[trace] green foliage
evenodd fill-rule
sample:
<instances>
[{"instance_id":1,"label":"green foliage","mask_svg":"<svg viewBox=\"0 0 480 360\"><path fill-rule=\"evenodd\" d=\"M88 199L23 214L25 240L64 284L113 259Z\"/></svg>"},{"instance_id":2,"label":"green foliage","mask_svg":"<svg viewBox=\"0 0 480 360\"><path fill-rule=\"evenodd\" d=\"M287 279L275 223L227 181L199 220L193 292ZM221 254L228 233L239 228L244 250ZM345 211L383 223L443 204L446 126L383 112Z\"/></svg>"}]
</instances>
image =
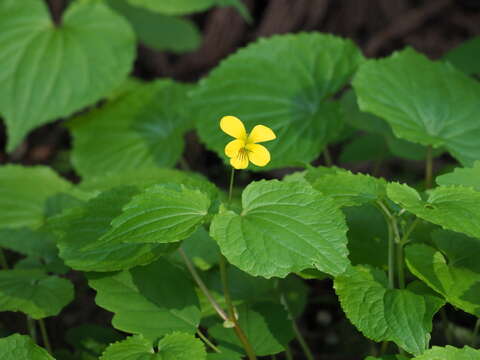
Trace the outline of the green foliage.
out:
<instances>
[{"instance_id":1,"label":"green foliage","mask_svg":"<svg viewBox=\"0 0 480 360\"><path fill-rule=\"evenodd\" d=\"M61 310L65 306L73 300L74 296L73 286L68 280L54 276L50 276L40 270L22 270L4 270L0 271L0 311L21 311L26 314L35 319L39 319L57 315Z\"/></svg>"},{"instance_id":2,"label":"green foliage","mask_svg":"<svg viewBox=\"0 0 480 360\"><path fill-rule=\"evenodd\" d=\"M242 213L238 214L230 210L224 210L214 217L211 227L211 235L218 243L222 252L231 263L250 274L269 278L273 276L284 277L289 273L309 268L315 268L333 275L343 272L347 265L346 232L345 220L333 200L300 183L284 183L276 181L260 181L248 185L242 195Z\"/></svg>"},{"instance_id":3,"label":"green foliage","mask_svg":"<svg viewBox=\"0 0 480 360\"><path fill-rule=\"evenodd\" d=\"M173 82L169 80L160 80L144 85L139 85L103 106L77 118L69 125L74 137L74 145L72 157L72 161L77 171L84 177L99 176L107 172L113 172L118 173L135 169L167 166L173 166L178 160L183 150L183 134L191 125L190 115L182 104L187 101L186 92L190 86ZM103 137L101 141L90 135L94 133L102 133Z\"/></svg>"},{"instance_id":4,"label":"green foliage","mask_svg":"<svg viewBox=\"0 0 480 360\"><path fill-rule=\"evenodd\" d=\"M225 159L224 148L228 140L228 136L219 131L219 120L223 115L234 114L244 122L248 132L257 124L263 124L272 128L280 140L273 141L266 146L275 155L267 168L275 168L309 162L317 157L327 143L335 137L343 125L339 102L329 101L330 97L346 84L363 59L355 45L350 41L324 34L301 34L279 36L261 40L242 49L225 60L206 77L192 93L199 135L208 148L215 151Z\"/></svg>"},{"instance_id":5,"label":"green foliage","mask_svg":"<svg viewBox=\"0 0 480 360\"><path fill-rule=\"evenodd\" d=\"M55 119L67 116L99 100L106 95L124 80L131 68L134 55L134 36L128 23L111 11L100 1L76 1L67 10L59 26L53 25L45 3L40 0L5 0L0 3L0 49L3 54L11 54L0 59L0 87L4 90L0 100L0 111L4 116L8 132L8 150L12 151L30 130Z\"/></svg>"},{"instance_id":6,"label":"green foliage","mask_svg":"<svg viewBox=\"0 0 480 360\"><path fill-rule=\"evenodd\" d=\"M480 240L471 238L461 234L447 231L435 231L432 236L436 248L423 244L414 244L406 247L406 261L411 272L434 290L442 295L451 304L473 315L480 316L480 265L478 261L478 254L480 250Z\"/></svg>"},{"instance_id":7,"label":"green foliage","mask_svg":"<svg viewBox=\"0 0 480 360\"><path fill-rule=\"evenodd\" d=\"M141 334L152 341L173 331L180 331L194 334L200 320L200 312L198 300L194 287L190 280L179 267L173 265L165 260L161 259L148 265L113 273L92 273L88 275L89 285L97 291L96 302L99 306L115 313L112 323L116 329L135 334Z\"/></svg>"},{"instance_id":8,"label":"green foliage","mask_svg":"<svg viewBox=\"0 0 480 360\"><path fill-rule=\"evenodd\" d=\"M414 358L416 360L476 360L480 360L480 351L466 346L460 349L452 346L441 347L435 346L428 350L422 355Z\"/></svg>"},{"instance_id":9,"label":"green foliage","mask_svg":"<svg viewBox=\"0 0 480 360\"><path fill-rule=\"evenodd\" d=\"M480 193L470 188L460 187L448 187L440 186L429 192L428 200L423 201L420 195L415 189L411 188L404 184L392 183L387 186L388 197L408 211L423 219L439 225L446 229L461 232L474 237L480 237Z\"/></svg>"},{"instance_id":10,"label":"green foliage","mask_svg":"<svg viewBox=\"0 0 480 360\"><path fill-rule=\"evenodd\" d=\"M455 168L453 172L439 176L436 179L437 184L442 185L459 185L467 187L473 187L475 190L480 191L480 161L476 161L473 165L473 167L465 168Z\"/></svg>"},{"instance_id":11,"label":"green foliage","mask_svg":"<svg viewBox=\"0 0 480 360\"><path fill-rule=\"evenodd\" d=\"M151 11L157 12L162 14L173 15L182 15L194 12L202 11L207 9L215 4L215 0L177 0L173 2L171 1L142 0L127 0L130 4L134 6L143 7Z\"/></svg>"},{"instance_id":12,"label":"green foliage","mask_svg":"<svg viewBox=\"0 0 480 360\"><path fill-rule=\"evenodd\" d=\"M480 55L480 37L478 36L465 42L453 49L448 52L443 58L454 65L454 66L468 74L480 74L480 65L478 61L476 61Z\"/></svg>"},{"instance_id":13,"label":"green foliage","mask_svg":"<svg viewBox=\"0 0 480 360\"><path fill-rule=\"evenodd\" d=\"M54 360L54 358L44 349L38 346L34 343L30 337L18 334L15 334L8 337L0 338L0 353L2 356L2 360Z\"/></svg>"},{"instance_id":14,"label":"green foliage","mask_svg":"<svg viewBox=\"0 0 480 360\"><path fill-rule=\"evenodd\" d=\"M480 127L474 119L478 116L480 106L476 100L480 95L480 84L448 64L430 61L410 48L380 60L370 60L361 66L353 82L361 110L370 112L386 120L391 125L395 136L424 145L430 145L436 148L444 147L462 163L468 165L480 158L480 151L477 145L477 140L480 134Z\"/></svg>"},{"instance_id":15,"label":"green foliage","mask_svg":"<svg viewBox=\"0 0 480 360\"><path fill-rule=\"evenodd\" d=\"M410 353L418 355L423 353L427 348L430 337L429 333L432 329L432 316L444 305L442 300L421 287L413 287L405 289L393 289L388 287L388 282L384 272L370 267L357 266L348 268L346 272L335 279L335 289L339 297L342 307L350 321L367 337L376 341L393 341L399 346Z\"/></svg>"}]
</instances>

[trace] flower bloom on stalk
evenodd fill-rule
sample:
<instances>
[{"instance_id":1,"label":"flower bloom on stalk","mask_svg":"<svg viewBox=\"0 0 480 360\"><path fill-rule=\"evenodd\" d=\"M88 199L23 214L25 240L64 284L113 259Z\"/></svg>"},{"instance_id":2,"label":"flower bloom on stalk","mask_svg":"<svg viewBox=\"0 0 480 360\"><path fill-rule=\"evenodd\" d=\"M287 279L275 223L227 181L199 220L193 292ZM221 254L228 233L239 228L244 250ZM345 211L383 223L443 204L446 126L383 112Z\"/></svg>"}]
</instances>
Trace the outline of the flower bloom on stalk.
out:
<instances>
[{"instance_id":1,"label":"flower bloom on stalk","mask_svg":"<svg viewBox=\"0 0 480 360\"><path fill-rule=\"evenodd\" d=\"M269 127L262 125L256 125L249 134L246 131L243 122L235 116L224 116L220 121L220 128L227 134L235 138L226 145L225 150L226 156L230 158L230 163L234 169L244 169L248 167L249 162L262 167L269 163L271 158L268 150L263 146L257 143L273 140L277 137Z\"/></svg>"}]
</instances>

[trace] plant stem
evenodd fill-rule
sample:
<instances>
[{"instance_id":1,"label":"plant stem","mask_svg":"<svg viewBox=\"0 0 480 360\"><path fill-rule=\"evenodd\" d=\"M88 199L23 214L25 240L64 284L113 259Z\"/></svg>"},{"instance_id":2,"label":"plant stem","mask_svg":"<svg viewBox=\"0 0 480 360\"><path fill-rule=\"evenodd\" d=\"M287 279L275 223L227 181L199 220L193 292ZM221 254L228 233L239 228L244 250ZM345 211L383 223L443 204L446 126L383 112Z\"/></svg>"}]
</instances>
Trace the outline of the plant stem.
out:
<instances>
[{"instance_id":1,"label":"plant stem","mask_svg":"<svg viewBox=\"0 0 480 360\"><path fill-rule=\"evenodd\" d=\"M398 243L396 244L397 266L398 286L401 290L405 288L405 284L404 263L404 248L402 243Z\"/></svg>"},{"instance_id":2,"label":"plant stem","mask_svg":"<svg viewBox=\"0 0 480 360\"><path fill-rule=\"evenodd\" d=\"M433 150L431 145L430 144L427 148L426 158L425 171L425 185L426 189L430 189L432 187L433 169Z\"/></svg>"},{"instance_id":3,"label":"plant stem","mask_svg":"<svg viewBox=\"0 0 480 360\"><path fill-rule=\"evenodd\" d=\"M199 328L198 327L196 332L200 339L204 342L213 350L217 353L221 353L221 352L206 336L201 332Z\"/></svg>"},{"instance_id":4,"label":"plant stem","mask_svg":"<svg viewBox=\"0 0 480 360\"><path fill-rule=\"evenodd\" d=\"M392 221L393 217L387 207L380 201L376 202L384 215L385 220L387 224L388 230L388 272L389 288L393 289L395 285L394 277L395 277L394 269L395 263L395 248L394 233Z\"/></svg>"},{"instance_id":5,"label":"plant stem","mask_svg":"<svg viewBox=\"0 0 480 360\"><path fill-rule=\"evenodd\" d=\"M179 248L178 251L185 263L189 271L196 283L219 316L224 320L228 320L228 317L220 306L215 300L203 281L198 274L195 268L186 255L182 248Z\"/></svg>"},{"instance_id":6,"label":"plant stem","mask_svg":"<svg viewBox=\"0 0 480 360\"><path fill-rule=\"evenodd\" d=\"M325 146L325 148L323 150L323 154L325 162L325 164L329 167L331 167L333 164L332 158L329 150L327 146Z\"/></svg>"},{"instance_id":7,"label":"plant stem","mask_svg":"<svg viewBox=\"0 0 480 360\"><path fill-rule=\"evenodd\" d=\"M39 319L41 320L38 320L39 325L42 338L44 346L49 353L52 354L52 350L45 324L44 320L43 319Z\"/></svg>"},{"instance_id":8,"label":"plant stem","mask_svg":"<svg viewBox=\"0 0 480 360\"><path fill-rule=\"evenodd\" d=\"M8 270L9 268L8 263L6 259L5 255L2 248L0 246L0 259L1 265L4 270Z\"/></svg>"},{"instance_id":9,"label":"plant stem","mask_svg":"<svg viewBox=\"0 0 480 360\"><path fill-rule=\"evenodd\" d=\"M447 343L451 344L453 341L450 330L450 326L448 318L444 307L443 306L440 310L440 313L442 321L442 325L444 329L444 332Z\"/></svg>"},{"instance_id":10,"label":"plant stem","mask_svg":"<svg viewBox=\"0 0 480 360\"><path fill-rule=\"evenodd\" d=\"M34 320L27 315L26 316L27 327L30 335L34 343L37 343L36 329Z\"/></svg>"},{"instance_id":11,"label":"plant stem","mask_svg":"<svg viewBox=\"0 0 480 360\"><path fill-rule=\"evenodd\" d=\"M234 178L235 172L235 168L232 167L231 175L230 177L229 192L228 203L230 204L231 202L233 190Z\"/></svg>"},{"instance_id":12,"label":"plant stem","mask_svg":"<svg viewBox=\"0 0 480 360\"><path fill-rule=\"evenodd\" d=\"M477 343L477 337L480 331L480 318L477 318L477 321L476 321L472 336L471 345L471 347L475 348Z\"/></svg>"},{"instance_id":13,"label":"plant stem","mask_svg":"<svg viewBox=\"0 0 480 360\"><path fill-rule=\"evenodd\" d=\"M290 349L288 345L287 345L285 349L286 359L289 360L293 360L293 357Z\"/></svg>"},{"instance_id":14,"label":"plant stem","mask_svg":"<svg viewBox=\"0 0 480 360\"><path fill-rule=\"evenodd\" d=\"M249 359L250 360L255 360L257 359L255 354L253 348L249 342L245 334L238 323L234 308L229 291L226 267L226 260L224 256L220 253L220 259L219 263L221 279L222 283L225 300L227 307L229 316L229 320L234 324L234 330L237 336L242 344ZM232 173L232 179L233 177L233 171Z\"/></svg>"}]
</instances>

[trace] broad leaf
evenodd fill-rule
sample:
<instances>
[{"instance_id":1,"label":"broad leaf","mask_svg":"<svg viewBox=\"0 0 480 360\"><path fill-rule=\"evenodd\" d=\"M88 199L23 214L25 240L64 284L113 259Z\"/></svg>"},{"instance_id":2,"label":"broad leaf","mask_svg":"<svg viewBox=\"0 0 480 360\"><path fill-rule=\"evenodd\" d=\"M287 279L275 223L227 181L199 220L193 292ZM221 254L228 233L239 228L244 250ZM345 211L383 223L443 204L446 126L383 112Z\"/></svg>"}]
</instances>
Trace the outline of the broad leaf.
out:
<instances>
[{"instance_id":1,"label":"broad leaf","mask_svg":"<svg viewBox=\"0 0 480 360\"><path fill-rule=\"evenodd\" d=\"M80 352L87 352L97 359L103 352L108 345L113 342L122 340L125 337L111 327L106 327L93 324L85 323L75 327L69 328L65 334L65 341L75 349L77 353Z\"/></svg>"},{"instance_id":2,"label":"broad leaf","mask_svg":"<svg viewBox=\"0 0 480 360\"><path fill-rule=\"evenodd\" d=\"M159 260L146 266L142 266L120 272L110 273L92 273L88 275L89 285L97 291L96 302L99 306L115 313L112 322L113 326L120 330L135 334L142 334L150 340L154 340L173 331L179 331L194 333L200 320L200 311L197 296L192 282L183 272L181 268L175 266L164 260Z\"/></svg>"},{"instance_id":3,"label":"broad leaf","mask_svg":"<svg viewBox=\"0 0 480 360\"><path fill-rule=\"evenodd\" d=\"M267 125L275 131L277 140L265 143L272 155L272 161L266 168L275 168L309 162L317 157L327 143L336 136L343 125L340 106L337 102L326 101L347 83L363 58L358 50L351 41L323 34L307 34L274 36L268 39L262 39L237 52L226 59L203 80L192 94L196 112L197 128L201 138L207 146L225 159L224 148L231 138L220 130L219 121L222 116L231 114L239 117L245 124L248 132L257 124Z\"/></svg>"},{"instance_id":4,"label":"broad leaf","mask_svg":"<svg viewBox=\"0 0 480 360\"><path fill-rule=\"evenodd\" d=\"M127 0L132 5L145 8L151 11L157 12L162 14L173 15L182 15L205 10L209 8L215 4L215 0L182 0L168 1L146 0Z\"/></svg>"},{"instance_id":5,"label":"broad leaf","mask_svg":"<svg viewBox=\"0 0 480 360\"><path fill-rule=\"evenodd\" d=\"M3 0L0 5L0 46L2 53L0 60L0 86L3 90L0 99L0 110L7 124L8 140L7 150L12 151L30 130L55 119L67 116L97 101L106 95L124 80L131 68L134 57L134 38L132 30L126 21L107 8L101 1L76 1L67 9L59 26L53 26L45 1L39 0Z\"/></svg>"},{"instance_id":6,"label":"broad leaf","mask_svg":"<svg viewBox=\"0 0 480 360\"><path fill-rule=\"evenodd\" d=\"M408 211L425 220L441 226L446 229L464 233L473 237L480 237L480 193L470 188L460 187L438 187L429 192L428 200L423 201L418 192L414 189L404 184L394 183L390 183L387 187L387 193L389 198Z\"/></svg>"},{"instance_id":7,"label":"broad leaf","mask_svg":"<svg viewBox=\"0 0 480 360\"><path fill-rule=\"evenodd\" d=\"M372 161L379 162L385 159L393 157L387 146L386 142L383 136L376 134L369 134L356 137L349 143L343 147L339 160L342 163L353 163L367 161Z\"/></svg>"},{"instance_id":8,"label":"broad leaf","mask_svg":"<svg viewBox=\"0 0 480 360\"><path fill-rule=\"evenodd\" d=\"M73 133L74 145L72 156L72 161L77 171L84 177L100 176L108 172L122 172L137 169L175 165L183 150L183 135L190 125L191 119L186 110L186 92L189 86L166 80L161 80L151 83L137 86L134 91L130 91L105 105L73 120L69 126ZM98 140L93 134L102 134L102 142Z\"/></svg>"},{"instance_id":9,"label":"broad leaf","mask_svg":"<svg viewBox=\"0 0 480 360\"><path fill-rule=\"evenodd\" d=\"M284 351L285 347L294 336L293 329L285 311L281 305L272 303L265 302L256 304L252 306L244 305L237 307L239 324L252 346L257 356L263 356L278 353ZM217 324L209 329L209 333L224 347L242 354L244 351L241 344L235 334L233 329L225 328L221 324Z\"/></svg>"},{"instance_id":10,"label":"broad leaf","mask_svg":"<svg viewBox=\"0 0 480 360\"><path fill-rule=\"evenodd\" d=\"M151 341L142 337L141 335L130 337L122 341L112 344L108 347L100 358L100 360L206 360L206 352L203 343L198 339L189 334L176 332L165 336L158 344L158 352L155 352Z\"/></svg>"},{"instance_id":11,"label":"broad leaf","mask_svg":"<svg viewBox=\"0 0 480 360\"><path fill-rule=\"evenodd\" d=\"M57 193L70 191L72 187L67 181L61 178L49 168L41 166L31 167L24 167L16 165L9 165L0 167L0 228L39 227L44 221L47 208L47 200Z\"/></svg>"},{"instance_id":12,"label":"broad leaf","mask_svg":"<svg viewBox=\"0 0 480 360\"><path fill-rule=\"evenodd\" d=\"M441 347L435 346L428 350L422 355L414 358L414 360L480 360L480 350L476 350L467 346L461 348L456 348L452 346L447 345L446 347Z\"/></svg>"},{"instance_id":13,"label":"broad leaf","mask_svg":"<svg viewBox=\"0 0 480 360\"><path fill-rule=\"evenodd\" d=\"M401 138L424 145L430 145L436 148L444 146L458 160L467 165L480 158L480 149L477 144L480 133L480 122L475 120L480 112L478 98L480 94L480 84L448 64L430 61L410 48L386 58L378 60L370 60L361 67L356 76L353 83L361 109L372 113L386 120L391 126L395 135Z\"/></svg>"},{"instance_id":14,"label":"broad leaf","mask_svg":"<svg viewBox=\"0 0 480 360\"><path fill-rule=\"evenodd\" d=\"M114 244L119 243L166 243L177 242L190 236L204 220L208 212L210 201L206 195L197 190L193 190L181 185L154 185L138 195L134 196L123 208L122 214L114 218L111 223L112 229L102 236L101 240Z\"/></svg>"},{"instance_id":15,"label":"broad leaf","mask_svg":"<svg viewBox=\"0 0 480 360\"><path fill-rule=\"evenodd\" d=\"M262 181L251 183L242 194L242 214L224 210L214 217L211 226L211 235L218 243L222 252L231 264L252 275L269 278L273 276L284 277L290 273L309 268L315 268L333 275L341 274L348 264L346 242L346 228L344 216L338 209L334 201L302 183L284 183L277 181Z\"/></svg>"},{"instance_id":16,"label":"broad leaf","mask_svg":"<svg viewBox=\"0 0 480 360\"><path fill-rule=\"evenodd\" d=\"M319 191L323 194L332 197L337 205L340 207L357 206L382 199L386 196L386 180L359 173L357 174L343 171L335 174L327 174L319 177L311 183L313 188Z\"/></svg>"},{"instance_id":17,"label":"broad leaf","mask_svg":"<svg viewBox=\"0 0 480 360\"><path fill-rule=\"evenodd\" d=\"M469 238L464 235L447 231L435 231L432 237L438 250L424 244L415 244L405 247L406 259L410 271L433 289L444 296L447 301L456 307L476 316L480 316L480 265L478 261L478 254L480 250L480 240Z\"/></svg>"},{"instance_id":18,"label":"broad leaf","mask_svg":"<svg viewBox=\"0 0 480 360\"><path fill-rule=\"evenodd\" d=\"M18 334L14 334L8 337L0 338L0 354L2 354L2 360L54 360L54 358L44 349L36 345L29 336L26 336Z\"/></svg>"},{"instance_id":19,"label":"broad leaf","mask_svg":"<svg viewBox=\"0 0 480 360\"><path fill-rule=\"evenodd\" d=\"M480 161L476 161L471 168L455 168L453 172L442 175L437 177L436 180L437 184L442 185L459 185L467 187L473 187L475 190L480 191Z\"/></svg>"},{"instance_id":20,"label":"broad leaf","mask_svg":"<svg viewBox=\"0 0 480 360\"><path fill-rule=\"evenodd\" d=\"M343 309L350 320L365 336L375 341L393 341L399 346L410 353L418 355L422 353L427 349L430 336L429 333L432 329L432 317L443 305L443 301L418 285L401 290L388 288L388 281L384 272L370 267L358 266L350 268L344 273L336 278L334 285Z\"/></svg>"},{"instance_id":21,"label":"broad leaf","mask_svg":"<svg viewBox=\"0 0 480 360\"><path fill-rule=\"evenodd\" d=\"M464 72L468 74L480 74L480 64L477 60L480 56L480 36L477 36L466 41L448 52L444 57L444 59L450 62L456 67Z\"/></svg>"},{"instance_id":22,"label":"broad leaf","mask_svg":"<svg viewBox=\"0 0 480 360\"><path fill-rule=\"evenodd\" d=\"M67 265L77 270L86 271L112 271L130 268L139 265L147 264L155 260L163 254L170 252L175 248L176 244L132 243L122 243L114 242L110 239L103 239L102 236L112 229L110 222L122 213L122 208L140 191L133 187L120 187L103 193L91 200L82 207L75 208L56 217L51 220L51 225L58 235L58 247L60 251L60 255Z\"/></svg>"},{"instance_id":23,"label":"broad leaf","mask_svg":"<svg viewBox=\"0 0 480 360\"><path fill-rule=\"evenodd\" d=\"M181 247L192 262L200 269L204 271L208 270L218 263L220 254L217 243L213 240L203 226L200 226L195 233L194 233L188 238L182 241ZM183 263L183 261L178 254L178 252L176 252L171 255L178 261Z\"/></svg>"},{"instance_id":24,"label":"broad leaf","mask_svg":"<svg viewBox=\"0 0 480 360\"><path fill-rule=\"evenodd\" d=\"M74 291L73 286L68 280L54 276L49 276L45 272L38 270L4 270L0 272L0 311L20 311L35 319L39 319L57 315L62 309L65 306L73 300L74 296Z\"/></svg>"},{"instance_id":25,"label":"broad leaf","mask_svg":"<svg viewBox=\"0 0 480 360\"><path fill-rule=\"evenodd\" d=\"M126 17L131 24L141 42L150 47L157 50L168 50L180 53L195 50L200 45L201 35L194 23L190 20L159 14L143 8L132 6L125 0L108 0L107 2L110 7L121 14Z\"/></svg>"}]
</instances>

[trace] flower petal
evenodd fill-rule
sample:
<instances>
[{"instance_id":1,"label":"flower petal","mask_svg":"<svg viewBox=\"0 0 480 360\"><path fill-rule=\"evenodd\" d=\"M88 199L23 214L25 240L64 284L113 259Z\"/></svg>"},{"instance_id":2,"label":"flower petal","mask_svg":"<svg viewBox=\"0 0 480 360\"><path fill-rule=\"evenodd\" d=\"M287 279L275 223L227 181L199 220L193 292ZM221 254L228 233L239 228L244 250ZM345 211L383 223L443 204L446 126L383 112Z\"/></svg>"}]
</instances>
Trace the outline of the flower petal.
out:
<instances>
[{"instance_id":1,"label":"flower petal","mask_svg":"<svg viewBox=\"0 0 480 360\"><path fill-rule=\"evenodd\" d=\"M255 143L269 141L275 139L276 137L275 133L269 127L262 125L256 125L253 129L248 137L248 142L251 143Z\"/></svg>"},{"instance_id":2,"label":"flower petal","mask_svg":"<svg viewBox=\"0 0 480 360\"><path fill-rule=\"evenodd\" d=\"M230 164L236 169L244 169L248 167L249 162L249 158L246 152L242 151L237 154L237 156L231 158L230 160Z\"/></svg>"},{"instance_id":3,"label":"flower petal","mask_svg":"<svg viewBox=\"0 0 480 360\"><path fill-rule=\"evenodd\" d=\"M234 138L246 140L247 134L244 126L241 120L236 117L232 116L224 116L220 121L220 126L222 130L223 131Z\"/></svg>"},{"instance_id":4,"label":"flower petal","mask_svg":"<svg viewBox=\"0 0 480 360\"><path fill-rule=\"evenodd\" d=\"M267 165L270 161L271 157L269 152L264 146L257 144L247 144L246 148L248 151L248 157L250 161L254 164L258 166L263 166Z\"/></svg>"},{"instance_id":5,"label":"flower petal","mask_svg":"<svg viewBox=\"0 0 480 360\"><path fill-rule=\"evenodd\" d=\"M231 141L225 146L225 150L224 150L227 157L232 158L232 157L236 157L240 150L241 149L245 147L245 141L243 140L237 139Z\"/></svg>"}]
</instances>

